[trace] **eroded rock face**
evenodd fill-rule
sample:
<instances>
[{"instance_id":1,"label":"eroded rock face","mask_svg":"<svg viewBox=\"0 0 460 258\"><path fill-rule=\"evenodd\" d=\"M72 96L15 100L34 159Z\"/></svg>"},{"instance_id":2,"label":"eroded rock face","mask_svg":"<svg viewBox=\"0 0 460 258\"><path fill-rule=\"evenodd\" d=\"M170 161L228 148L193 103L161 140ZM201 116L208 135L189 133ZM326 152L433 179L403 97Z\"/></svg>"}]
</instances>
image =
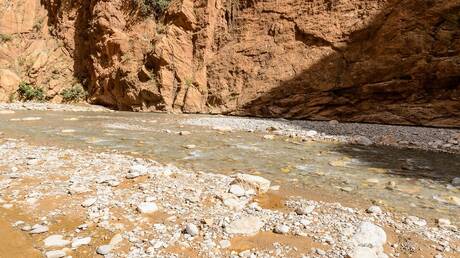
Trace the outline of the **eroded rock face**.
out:
<instances>
[{"instance_id":1,"label":"eroded rock face","mask_svg":"<svg viewBox=\"0 0 460 258\"><path fill-rule=\"evenodd\" d=\"M60 101L61 98L59 94L62 89L70 86L77 81L73 78L73 61L69 52L61 43L58 39L50 35L48 25L48 16L45 8L40 4L40 0L18 0L14 1L4 0L0 0L0 102L15 100L15 94L20 82L25 82L44 89L49 100L54 101Z\"/></svg>"},{"instance_id":2,"label":"eroded rock face","mask_svg":"<svg viewBox=\"0 0 460 258\"><path fill-rule=\"evenodd\" d=\"M46 0L42 2L48 11L48 23L53 35L61 40L74 63L72 67L74 75L84 83L89 92L91 102L124 110L147 111L169 111L203 113L226 113L230 114L387 123L453 126L460 126L460 2L448 0L434 1L355 0L321 1L284 0L282 4L275 0L174 0L164 14L157 19L141 16L132 1L112 0L107 1L93 0L62 1Z\"/></svg>"}]
</instances>

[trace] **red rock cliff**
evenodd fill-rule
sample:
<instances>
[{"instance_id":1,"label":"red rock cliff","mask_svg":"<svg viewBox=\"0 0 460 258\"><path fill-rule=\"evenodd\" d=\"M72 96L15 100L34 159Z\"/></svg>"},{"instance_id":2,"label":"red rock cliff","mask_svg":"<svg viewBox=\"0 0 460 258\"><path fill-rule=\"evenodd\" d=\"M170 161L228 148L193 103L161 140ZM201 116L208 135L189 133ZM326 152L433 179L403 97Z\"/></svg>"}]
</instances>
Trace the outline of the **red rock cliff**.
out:
<instances>
[{"instance_id":1,"label":"red rock cliff","mask_svg":"<svg viewBox=\"0 0 460 258\"><path fill-rule=\"evenodd\" d=\"M164 14L157 18L140 16L136 1L110 0L42 0L41 4L48 12L46 21L53 37L61 42L73 62L73 73L88 89L91 102L126 110L196 112L313 119L333 119L351 121L460 127L460 0L308 0L174 0Z\"/></svg>"}]
</instances>

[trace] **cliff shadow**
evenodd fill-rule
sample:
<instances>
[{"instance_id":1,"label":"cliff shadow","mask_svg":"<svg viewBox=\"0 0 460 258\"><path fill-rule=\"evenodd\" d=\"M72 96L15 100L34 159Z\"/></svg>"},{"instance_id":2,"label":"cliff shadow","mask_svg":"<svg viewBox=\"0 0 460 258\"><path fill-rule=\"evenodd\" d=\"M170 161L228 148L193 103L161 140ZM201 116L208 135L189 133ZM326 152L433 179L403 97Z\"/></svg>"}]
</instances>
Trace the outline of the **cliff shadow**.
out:
<instances>
[{"instance_id":1,"label":"cliff shadow","mask_svg":"<svg viewBox=\"0 0 460 258\"><path fill-rule=\"evenodd\" d=\"M308 46L331 47L334 53L325 57L287 81L282 81L272 89L246 104L235 113L249 116L268 117L282 117L290 119L337 120L347 122L356 122L450 127L460 127L460 37L460 1L426 1L404 0L390 2L366 27L353 32L348 36L346 44L338 44L316 37L296 31L296 39ZM337 145L335 151L369 164L374 167L383 168L390 174L394 176L417 179L429 179L446 183L456 176L460 176L458 170L460 159L458 155L412 150L405 150L388 147L361 147L353 145ZM327 129L303 127L330 134ZM349 132L357 136L361 132Z\"/></svg>"},{"instance_id":2,"label":"cliff shadow","mask_svg":"<svg viewBox=\"0 0 460 258\"><path fill-rule=\"evenodd\" d=\"M296 119L325 120L396 124L460 127L460 67L458 60L460 53L460 1L392 1L364 28L352 32L347 38L347 42L333 42L296 31L296 39L309 47L319 46L332 48L334 53L320 60L291 79L279 82L277 86L246 104L235 113L263 117L282 117Z\"/></svg>"}]
</instances>

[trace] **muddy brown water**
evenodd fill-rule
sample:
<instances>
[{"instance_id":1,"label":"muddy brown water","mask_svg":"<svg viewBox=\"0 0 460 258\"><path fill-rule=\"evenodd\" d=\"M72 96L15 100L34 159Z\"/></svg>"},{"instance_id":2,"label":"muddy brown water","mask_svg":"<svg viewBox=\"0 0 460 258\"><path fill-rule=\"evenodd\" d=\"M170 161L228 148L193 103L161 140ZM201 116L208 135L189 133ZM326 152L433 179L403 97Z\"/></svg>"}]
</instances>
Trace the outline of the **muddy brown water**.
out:
<instances>
[{"instance_id":1,"label":"muddy brown water","mask_svg":"<svg viewBox=\"0 0 460 258\"><path fill-rule=\"evenodd\" d=\"M3 138L23 138L32 144L87 149L107 152L114 151L130 155L151 158L165 164L169 163L182 168L215 173L230 174L241 172L261 175L282 186L282 192L286 195L299 195L310 199L330 201L337 201L352 207L366 207L372 203L378 204L388 210L404 214L420 216L432 222L437 218L449 218L456 224L460 223L460 189L447 186L452 178L460 176L460 155L453 154L372 146L368 147L321 142L303 142L288 137L278 136L273 140L263 140L264 133L234 132L222 132L204 127L181 125L181 120L201 117L197 115L173 115L169 114L117 112L111 113L83 112L18 111L13 114L0 114L0 132L4 132ZM190 135L179 136L178 131L190 131ZM196 145L191 150L186 145ZM29 117L41 118L35 120Z\"/></svg>"}]
</instances>

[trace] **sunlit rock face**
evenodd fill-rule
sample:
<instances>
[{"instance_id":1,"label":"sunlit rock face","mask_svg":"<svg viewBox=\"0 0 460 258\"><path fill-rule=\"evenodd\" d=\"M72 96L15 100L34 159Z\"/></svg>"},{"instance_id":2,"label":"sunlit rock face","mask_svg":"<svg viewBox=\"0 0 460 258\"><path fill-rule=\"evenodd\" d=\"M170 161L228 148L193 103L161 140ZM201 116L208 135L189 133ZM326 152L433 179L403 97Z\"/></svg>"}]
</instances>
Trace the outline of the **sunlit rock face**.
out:
<instances>
[{"instance_id":1,"label":"sunlit rock face","mask_svg":"<svg viewBox=\"0 0 460 258\"><path fill-rule=\"evenodd\" d=\"M67 76L84 84L89 94L89 101L123 110L188 112L193 113L224 113L273 117L444 126L460 126L460 4L455 1L417 1L369 0L309 1L297 0L275 1L187 0L173 1L163 14L143 16L134 2L117 0L103 1L92 0L64 1L45 0L31 5L43 10L14 27L8 15L0 17L0 27L12 34L30 32L36 18L45 13L44 32L39 35L52 34L46 42L58 39L56 47L65 57L53 58L55 54L45 47L46 55L37 56L36 74L37 82L46 85L60 85L68 82ZM60 80L50 76L49 60L59 60L67 66ZM7 61L1 50L13 43L4 43L0 48L0 68L5 70L12 61ZM47 86L55 96L59 86ZM19 72L18 77L35 78L24 72ZM9 1L0 1L2 9ZM22 7L9 6L20 11Z\"/></svg>"}]
</instances>

